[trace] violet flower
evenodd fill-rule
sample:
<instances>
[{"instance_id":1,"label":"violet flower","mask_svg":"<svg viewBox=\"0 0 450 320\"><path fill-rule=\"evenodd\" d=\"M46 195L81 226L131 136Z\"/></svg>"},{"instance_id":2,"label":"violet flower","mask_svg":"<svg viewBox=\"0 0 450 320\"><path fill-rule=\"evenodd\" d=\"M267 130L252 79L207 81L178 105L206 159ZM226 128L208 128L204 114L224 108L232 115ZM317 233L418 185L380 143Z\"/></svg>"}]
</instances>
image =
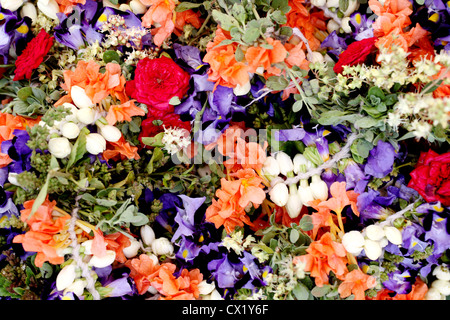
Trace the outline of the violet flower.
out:
<instances>
[{"instance_id":1,"label":"violet flower","mask_svg":"<svg viewBox=\"0 0 450 320\"><path fill-rule=\"evenodd\" d=\"M383 282L383 286L387 289L395 292L398 294L406 294L410 292L412 287L412 281L415 281L415 278L411 276L410 271L406 270L402 272L398 270L395 271L390 273L389 274L389 280Z\"/></svg>"},{"instance_id":2,"label":"violet flower","mask_svg":"<svg viewBox=\"0 0 450 320\"><path fill-rule=\"evenodd\" d=\"M196 227L195 222L194 216L196 212L205 201L206 197L195 198L191 198L187 196L183 195L179 195L179 197L182 201L184 209L177 207L177 214L174 220L178 225L176 230L173 236L171 241L174 242L182 235L187 236L191 236L194 232Z\"/></svg>"},{"instance_id":3,"label":"violet flower","mask_svg":"<svg viewBox=\"0 0 450 320\"><path fill-rule=\"evenodd\" d=\"M9 54L11 49L18 56L26 46L26 45L33 36L30 30L31 26L31 19L27 17L20 19L17 15L17 13L0 7L0 55L3 59L0 63L6 65L9 61Z\"/></svg>"},{"instance_id":4,"label":"violet flower","mask_svg":"<svg viewBox=\"0 0 450 320\"><path fill-rule=\"evenodd\" d=\"M390 143L379 140L376 146L371 150L364 169L364 173L372 176L376 178L383 178L392 172L395 156L395 149Z\"/></svg>"}]
</instances>

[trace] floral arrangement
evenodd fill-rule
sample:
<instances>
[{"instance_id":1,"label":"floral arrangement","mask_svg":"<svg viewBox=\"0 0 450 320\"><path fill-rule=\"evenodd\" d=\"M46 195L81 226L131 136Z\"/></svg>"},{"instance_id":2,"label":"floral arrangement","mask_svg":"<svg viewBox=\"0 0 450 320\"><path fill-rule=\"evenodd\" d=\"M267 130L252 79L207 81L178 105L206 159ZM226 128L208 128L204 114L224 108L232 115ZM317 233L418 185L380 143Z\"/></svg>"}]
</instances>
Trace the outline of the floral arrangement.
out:
<instances>
[{"instance_id":1,"label":"floral arrangement","mask_svg":"<svg viewBox=\"0 0 450 320\"><path fill-rule=\"evenodd\" d=\"M440 0L186 0L0 0L0 245L0 295L3 300L429 300L446 300L450 294L450 152L449 148L450 90L450 3Z\"/></svg>"}]
</instances>

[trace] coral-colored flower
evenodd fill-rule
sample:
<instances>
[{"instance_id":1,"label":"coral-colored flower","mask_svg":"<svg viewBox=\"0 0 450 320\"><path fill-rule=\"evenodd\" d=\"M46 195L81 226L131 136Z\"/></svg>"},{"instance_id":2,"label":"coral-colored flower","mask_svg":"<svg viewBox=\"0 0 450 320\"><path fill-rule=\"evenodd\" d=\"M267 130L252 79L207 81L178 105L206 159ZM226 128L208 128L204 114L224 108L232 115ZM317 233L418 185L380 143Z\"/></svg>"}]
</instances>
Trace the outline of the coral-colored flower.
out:
<instances>
[{"instance_id":1,"label":"coral-colored flower","mask_svg":"<svg viewBox=\"0 0 450 320\"><path fill-rule=\"evenodd\" d=\"M345 206L350 205L355 215L359 216L359 212L357 206L357 198L359 194L351 190L346 190L346 182L334 182L330 187L330 192L331 196L329 199L318 204L318 207L325 207L339 214Z\"/></svg>"},{"instance_id":2,"label":"coral-colored flower","mask_svg":"<svg viewBox=\"0 0 450 320\"><path fill-rule=\"evenodd\" d=\"M311 276L315 278L315 284L320 287L329 283L328 276L331 270L339 279L343 279L345 275L348 271L346 266L347 264L346 251L342 244L339 243L332 240L330 233L325 233L320 239L320 240L312 242L306 251L308 254L295 257L293 260L294 263L301 263L305 264L304 270L311 273Z\"/></svg>"},{"instance_id":3,"label":"coral-colored flower","mask_svg":"<svg viewBox=\"0 0 450 320\"><path fill-rule=\"evenodd\" d=\"M181 36L185 25L188 24L192 25L194 28L199 29L203 23L203 19L200 18L200 12L194 12L194 11L190 9L182 12L177 12L173 14L176 14L174 24L175 22L173 33L178 36Z\"/></svg>"},{"instance_id":4,"label":"coral-colored flower","mask_svg":"<svg viewBox=\"0 0 450 320\"><path fill-rule=\"evenodd\" d=\"M142 295L147 291L151 284L151 282L158 274L159 269L163 266L159 265L155 265L153 261L149 256L145 254L141 254L138 258L134 258L125 262L125 266L126 266L131 270L129 275L135 282L138 293ZM172 272L175 271L175 265L171 264L168 267L166 264L165 268L169 268Z\"/></svg>"},{"instance_id":5,"label":"coral-colored flower","mask_svg":"<svg viewBox=\"0 0 450 320\"><path fill-rule=\"evenodd\" d=\"M162 300L193 300L199 297L199 293L198 284L203 280L203 276L197 268L189 271L187 269L183 269L178 277L175 277L169 268L160 268L158 275L150 284L163 295L159 298Z\"/></svg>"},{"instance_id":6,"label":"coral-colored flower","mask_svg":"<svg viewBox=\"0 0 450 320\"><path fill-rule=\"evenodd\" d=\"M15 116L9 113L0 112L0 144L4 141L13 139L15 135L14 134L14 130L18 129L19 130L26 130L26 126L32 127L40 121L41 117L37 117L36 119L27 118L20 116Z\"/></svg>"},{"instance_id":7,"label":"coral-colored flower","mask_svg":"<svg viewBox=\"0 0 450 320\"><path fill-rule=\"evenodd\" d=\"M355 269L350 272L346 274L343 282L339 286L338 291L340 294L341 298L345 298L349 296L353 293L355 296L355 300L365 300L365 291L376 286L376 280L375 278L364 273L359 269Z\"/></svg>"},{"instance_id":8,"label":"coral-colored flower","mask_svg":"<svg viewBox=\"0 0 450 320\"><path fill-rule=\"evenodd\" d=\"M249 72L255 73L258 68L261 67L267 72L271 75L276 75L280 74L281 70L273 66L273 64L284 61L287 55L287 51L281 42L268 37L266 40L268 44L273 47L269 49L264 47L258 46L252 46L247 49L245 53L245 58L248 63L249 68Z\"/></svg>"},{"instance_id":9,"label":"coral-colored flower","mask_svg":"<svg viewBox=\"0 0 450 320\"><path fill-rule=\"evenodd\" d=\"M235 57L235 53L237 46L235 43L217 46L224 40L231 39L228 33L219 27L218 27L213 41L208 43L206 50L207 52L203 59L204 62L209 63L210 67L208 70L208 80L215 82L215 86L220 85L233 88L238 85L243 86L249 82L249 67L243 62L238 62Z\"/></svg>"},{"instance_id":10,"label":"coral-colored flower","mask_svg":"<svg viewBox=\"0 0 450 320\"><path fill-rule=\"evenodd\" d=\"M107 114L106 119L110 125L114 125L118 122L128 121L132 121L133 116L145 116L145 111L134 104L134 100L130 100L120 105L111 105L109 109Z\"/></svg>"},{"instance_id":11,"label":"coral-colored flower","mask_svg":"<svg viewBox=\"0 0 450 320\"><path fill-rule=\"evenodd\" d=\"M78 86L84 89L87 95L92 101L93 103L98 104L104 99L109 96L120 101L122 104L129 100L126 94L125 89L126 81L121 71L120 65L113 63L108 63L105 67L105 73L100 72L100 66L94 61L87 62L80 59L75 70L66 70L63 72L64 78L64 83L60 85L68 94L60 99L55 103L55 106L59 106L66 102L72 102L71 94L70 94L72 86Z\"/></svg>"},{"instance_id":12,"label":"coral-colored flower","mask_svg":"<svg viewBox=\"0 0 450 320\"><path fill-rule=\"evenodd\" d=\"M13 80L16 81L24 79L30 79L33 71L42 63L45 57L52 46L54 41L54 37L52 37L43 29L41 29L37 36L31 40L23 51L20 56L17 57L15 64L15 75Z\"/></svg>"},{"instance_id":13,"label":"coral-colored flower","mask_svg":"<svg viewBox=\"0 0 450 320\"><path fill-rule=\"evenodd\" d=\"M176 6L174 1L170 0L142 0L141 2L145 5L150 6L149 8L142 18L142 25L147 28L151 28L153 26L158 26L152 30L153 37L153 41L155 45L160 46L172 33L174 31L175 25L172 19L172 13Z\"/></svg>"},{"instance_id":14,"label":"coral-colored flower","mask_svg":"<svg viewBox=\"0 0 450 320\"><path fill-rule=\"evenodd\" d=\"M103 158L108 161L112 159L123 160L129 159L133 159L137 160L141 158L138 153L138 147L131 146L129 142L122 136L118 141L114 142L108 142L106 150L102 153Z\"/></svg>"},{"instance_id":15,"label":"coral-colored flower","mask_svg":"<svg viewBox=\"0 0 450 320\"><path fill-rule=\"evenodd\" d=\"M37 252L35 263L37 267L42 267L44 262L48 261L52 264L60 264L64 262L64 256L59 255L57 249L66 247L69 235L67 231L68 227L68 221L71 215L57 216L52 215L56 201L49 202L48 197L32 216L30 216L35 199L24 202L24 208L21 212L21 220L27 223L30 230L23 234L17 235L13 240L14 243L22 243L24 250L31 252Z\"/></svg>"},{"instance_id":16,"label":"coral-colored flower","mask_svg":"<svg viewBox=\"0 0 450 320\"><path fill-rule=\"evenodd\" d=\"M117 257L114 259L120 263L125 263L127 260L123 252L123 249L129 246L131 243L130 239L127 236L120 232L116 232L116 233L105 235L104 238L107 245L106 248L107 250L111 250L115 251Z\"/></svg>"},{"instance_id":17,"label":"coral-colored flower","mask_svg":"<svg viewBox=\"0 0 450 320\"><path fill-rule=\"evenodd\" d=\"M60 12L62 12L67 15L68 14L72 12L74 6L78 4L85 4L86 2L86 0L57 0L55 1L59 4Z\"/></svg>"}]
</instances>

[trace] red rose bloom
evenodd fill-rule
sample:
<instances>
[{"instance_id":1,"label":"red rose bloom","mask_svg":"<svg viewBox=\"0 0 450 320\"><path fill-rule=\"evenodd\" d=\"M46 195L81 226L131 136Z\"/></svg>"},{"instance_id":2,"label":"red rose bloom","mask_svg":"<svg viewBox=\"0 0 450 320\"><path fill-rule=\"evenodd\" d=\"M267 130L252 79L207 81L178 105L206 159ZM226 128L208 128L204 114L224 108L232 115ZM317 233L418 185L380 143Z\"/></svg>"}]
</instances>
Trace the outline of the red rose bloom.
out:
<instances>
[{"instance_id":1,"label":"red rose bloom","mask_svg":"<svg viewBox=\"0 0 450 320\"><path fill-rule=\"evenodd\" d=\"M427 153L422 152L415 169L411 173L411 180L407 186L415 190L428 202L440 201L445 206L450 206L450 152L440 155L430 149Z\"/></svg>"},{"instance_id":2,"label":"red rose bloom","mask_svg":"<svg viewBox=\"0 0 450 320\"><path fill-rule=\"evenodd\" d=\"M161 117L157 117L149 114L148 118L142 121L142 129L140 134L138 138L142 144L142 137L153 137L159 133L164 131L164 127L169 128L182 128L188 130L190 133L191 126L189 121L181 121L179 114L169 113ZM162 120L162 125L156 125L152 122L156 120Z\"/></svg>"},{"instance_id":3,"label":"red rose bloom","mask_svg":"<svg viewBox=\"0 0 450 320\"><path fill-rule=\"evenodd\" d=\"M176 96L181 99L185 95L189 88L190 75L185 71L171 59L163 56L163 57L155 59L144 58L138 62L135 72L135 79L127 82L126 90L128 95L139 102L146 104L149 108L149 114L161 115L173 112L173 106L169 104L170 99Z\"/></svg>"},{"instance_id":4,"label":"red rose bloom","mask_svg":"<svg viewBox=\"0 0 450 320\"><path fill-rule=\"evenodd\" d=\"M339 59L335 65L333 69L335 73L341 73L343 70L343 66L347 65L350 66L365 62L368 55L373 52L377 49L375 43L378 37L373 37L351 43L346 50L339 55Z\"/></svg>"},{"instance_id":5,"label":"red rose bloom","mask_svg":"<svg viewBox=\"0 0 450 320\"><path fill-rule=\"evenodd\" d=\"M30 79L33 71L42 63L44 58L52 46L53 45L54 37L52 37L42 28L38 35L29 42L26 47L23 51L21 55L16 59L15 66L16 67L14 81L21 80L25 78Z\"/></svg>"}]
</instances>

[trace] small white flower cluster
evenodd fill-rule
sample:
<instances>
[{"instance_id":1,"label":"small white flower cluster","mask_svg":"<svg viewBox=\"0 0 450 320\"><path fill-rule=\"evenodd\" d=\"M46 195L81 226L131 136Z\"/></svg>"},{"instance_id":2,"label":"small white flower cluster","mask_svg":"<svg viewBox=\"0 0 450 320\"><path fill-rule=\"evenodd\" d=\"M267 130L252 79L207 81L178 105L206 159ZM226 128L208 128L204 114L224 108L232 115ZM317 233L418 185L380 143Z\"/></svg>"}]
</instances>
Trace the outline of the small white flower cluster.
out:
<instances>
[{"instance_id":1,"label":"small white flower cluster","mask_svg":"<svg viewBox=\"0 0 450 320\"><path fill-rule=\"evenodd\" d=\"M409 93L399 97L398 102L394 105L393 112L389 113L388 116L387 123L396 129L400 126L405 127L408 131L412 132L416 138L423 138L428 139L433 128L440 125L444 129L448 129L450 118L450 98L446 97L440 98L435 98L430 94L424 95L416 93Z\"/></svg>"},{"instance_id":2,"label":"small white flower cluster","mask_svg":"<svg viewBox=\"0 0 450 320\"><path fill-rule=\"evenodd\" d=\"M142 41L142 37L148 33L148 30L142 27L129 27L126 25L124 17L117 15L109 15L106 21L103 22L100 28L100 32L106 32L106 38L104 41L103 45L106 49L112 46L124 45L131 48L132 45L140 49ZM98 19L101 21L101 18Z\"/></svg>"},{"instance_id":3,"label":"small white flower cluster","mask_svg":"<svg viewBox=\"0 0 450 320\"><path fill-rule=\"evenodd\" d=\"M162 143L164 144L163 150L164 148L168 153L172 155L188 147L191 143L190 137L190 133L186 129L180 128L166 128L164 125L164 134L162 139Z\"/></svg>"},{"instance_id":4,"label":"small white flower cluster","mask_svg":"<svg viewBox=\"0 0 450 320\"><path fill-rule=\"evenodd\" d=\"M402 244L402 235L400 230L392 226L383 226L380 224L373 224L368 226L360 232L355 230L345 233L342 238L342 243L346 250L348 252L356 256L361 255L364 249L364 255L371 260L376 260L382 256L384 247L389 244L389 242L399 246Z\"/></svg>"},{"instance_id":5,"label":"small white flower cluster","mask_svg":"<svg viewBox=\"0 0 450 320\"><path fill-rule=\"evenodd\" d=\"M308 202L318 199L325 201L328 197L328 185L321 179L320 175L313 175L310 182L306 179L300 180L299 185L290 183L289 187L285 184L283 176L288 178L293 177L295 174L304 173L315 167L313 163L306 158L303 154L297 154L293 159L285 153L281 151L267 158L261 171L270 182L271 186L269 195L272 202L281 207L285 207L290 217L295 218L299 215L303 205L309 206Z\"/></svg>"},{"instance_id":6,"label":"small white flower cluster","mask_svg":"<svg viewBox=\"0 0 450 320\"><path fill-rule=\"evenodd\" d=\"M450 271L448 265L444 264L445 265L440 265L435 268L432 273L437 279L432 282L429 288L425 297L426 300L446 300L446 296L450 296Z\"/></svg>"},{"instance_id":7,"label":"small white flower cluster","mask_svg":"<svg viewBox=\"0 0 450 320\"><path fill-rule=\"evenodd\" d=\"M71 109L71 114L67 115L62 121L54 121L53 127L49 127L47 123L41 121L39 125L47 126L50 132L48 139L48 149L51 154L57 158L66 158L71 154L73 146L71 142L79 136L81 130L88 130L86 126L96 124L97 128L97 132L86 134L86 150L91 154L96 155L102 153L106 148L106 142L117 142L122 136L121 131L114 126L108 124L105 118L103 117L106 113L97 109L91 100L86 94L84 89L78 86L72 86L71 91L72 100L74 104L64 102L63 106Z\"/></svg>"},{"instance_id":8,"label":"small white flower cluster","mask_svg":"<svg viewBox=\"0 0 450 320\"><path fill-rule=\"evenodd\" d=\"M229 252L231 250L232 250L238 255L239 255L248 248L250 244L255 242L256 240L253 236L249 235L244 239L242 230L237 230L239 231L234 231L230 234L222 239L221 245L227 248Z\"/></svg>"}]
</instances>

